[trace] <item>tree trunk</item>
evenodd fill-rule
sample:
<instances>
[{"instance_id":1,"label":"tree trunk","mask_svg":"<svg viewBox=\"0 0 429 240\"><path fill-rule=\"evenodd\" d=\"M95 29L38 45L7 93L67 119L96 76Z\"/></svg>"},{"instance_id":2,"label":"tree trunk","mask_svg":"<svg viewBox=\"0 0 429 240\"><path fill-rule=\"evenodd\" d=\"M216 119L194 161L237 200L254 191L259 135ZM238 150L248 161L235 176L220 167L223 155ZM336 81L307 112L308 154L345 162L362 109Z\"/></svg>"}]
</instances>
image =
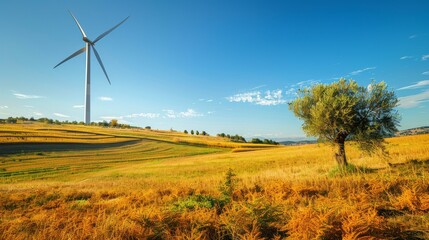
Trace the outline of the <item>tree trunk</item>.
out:
<instances>
[{"instance_id":1,"label":"tree trunk","mask_svg":"<svg viewBox=\"0 0 429 240\"><path fill-rule=\"evenodd\" d=\"M346 158L345 147L344 142L340 143L336 143L338 144L338 153L335 153L335 157L337 162L340 167L344 167L348 165Z\"/></svg>"},{"instance_id":2,"label":"tree trunk","mask_svg":"<svg viewBox=\"0 0 429 240\"><path fill-rule=\"evenodd\" d=\"M348 165L346 158L345 147L345 141L348 135L348 132L343 130L344 131L339 131L335 140L335 144L336 142L338 146L338 153L335 153L335 158L339 166L342 168Z\"/></svg>"}]
</instances>

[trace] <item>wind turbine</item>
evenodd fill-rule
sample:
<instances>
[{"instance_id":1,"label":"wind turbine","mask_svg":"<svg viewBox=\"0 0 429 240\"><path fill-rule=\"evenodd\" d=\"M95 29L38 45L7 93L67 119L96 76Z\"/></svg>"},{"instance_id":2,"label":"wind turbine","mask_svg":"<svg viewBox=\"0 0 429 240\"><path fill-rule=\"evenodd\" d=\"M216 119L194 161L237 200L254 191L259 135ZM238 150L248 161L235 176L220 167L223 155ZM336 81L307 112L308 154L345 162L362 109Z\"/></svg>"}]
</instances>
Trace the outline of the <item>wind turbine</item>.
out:
<instances>
[{"instance_id":1,"label":"wind turbine","mask_svg":"<svg viewBox=\"0 0 429 240\"><path fill-rule=\"evenodd\" d=\"M98 36L93 42L88 38L80 24L74 15L69 11L70 15L72 16L78 27L82 35L85 46L69 56L54 67L55 68L67 61L79 55L84 52L86 52L86 67L85 90L85 102L84 106L85 110L84 109L85 114L84 116L85 120L85 124L90 124L90 63L91 47L97 59L110 85L111 84L110 80L105 69L100 57L94 46L97 42L103 38L108 34L118 27L127 20L129 16L107 31Z\"/></svg>"}]
</instances>

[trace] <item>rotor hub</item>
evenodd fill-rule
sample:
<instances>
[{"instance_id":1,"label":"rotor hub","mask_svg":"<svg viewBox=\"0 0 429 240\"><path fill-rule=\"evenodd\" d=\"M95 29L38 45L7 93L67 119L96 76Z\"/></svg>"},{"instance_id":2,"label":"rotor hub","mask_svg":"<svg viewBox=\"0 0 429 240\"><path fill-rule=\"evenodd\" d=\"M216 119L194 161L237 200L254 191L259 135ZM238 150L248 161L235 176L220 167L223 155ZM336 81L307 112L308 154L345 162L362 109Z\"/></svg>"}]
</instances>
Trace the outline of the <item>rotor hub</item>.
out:
<instances>
[{"instance_id":1,"label":"rotor hub","mask_svg":"<svg viewBox=\"0 0 429 240\"><path fill-rule=\"evenodd\" d=\"M83 41L91 44L92 45L93 44L91 40L90 41L87 37L83 37Z\"/></svg>"}]
</instances>

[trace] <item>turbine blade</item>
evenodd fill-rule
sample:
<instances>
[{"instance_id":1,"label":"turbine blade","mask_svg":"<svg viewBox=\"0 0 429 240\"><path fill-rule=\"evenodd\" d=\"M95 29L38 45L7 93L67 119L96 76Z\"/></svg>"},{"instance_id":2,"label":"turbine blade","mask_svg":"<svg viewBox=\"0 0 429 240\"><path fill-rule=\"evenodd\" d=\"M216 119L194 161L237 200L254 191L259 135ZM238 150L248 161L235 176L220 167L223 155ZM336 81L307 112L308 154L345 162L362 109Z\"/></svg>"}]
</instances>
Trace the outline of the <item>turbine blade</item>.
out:
<instances>
[{"instance_id":1,"label":"turbine blade","mask_svg":"<svg viewBox=\"0 0 429 240\"><path fill-rule=\"evenodd\" d=\"M115 29L123 23L129 18L129 16L123 20L119 23L110 29L99 36L93 41L94 44L98 41L100 40Z\"/></svg>"},{"instance_id":2,"label":"turbine blade","mask_svg":"<svg viewBox=\"0 0 429 240\"><path fill-rule=\"evenodd\" d=\"M91 46L94 51L94 53L104 73L110 85L111 85L111 83L106 71L100 57L98 53L93 45L91 45Z\"/></svg>"},{"instance_id":3,"label":"turbine blade","mask_svg":"<svg viewBox=\"0 0 429 240\"><path fill-rule=\"evenodd\" d=\"M71 12L70 10L69 12L73 18L79 28L79 29L81 32L83 37L85 38L87 37L83 29L80 24L76 18Z\"/></svg>"},{"instance_id":4,"label":"turbine blade","mask_svg":"<svg viewBox=\"0 0 429 240\"><path fill-rule=\"evenodd\" d=\"M74 53L72 54L68 57L55 66L54 68L58 67L58 66L72 58L79 55L80 54L84 52L85 52L86 48L87 47L82 47L84 48L80 49Z\"/></svg>"}]
</instances>

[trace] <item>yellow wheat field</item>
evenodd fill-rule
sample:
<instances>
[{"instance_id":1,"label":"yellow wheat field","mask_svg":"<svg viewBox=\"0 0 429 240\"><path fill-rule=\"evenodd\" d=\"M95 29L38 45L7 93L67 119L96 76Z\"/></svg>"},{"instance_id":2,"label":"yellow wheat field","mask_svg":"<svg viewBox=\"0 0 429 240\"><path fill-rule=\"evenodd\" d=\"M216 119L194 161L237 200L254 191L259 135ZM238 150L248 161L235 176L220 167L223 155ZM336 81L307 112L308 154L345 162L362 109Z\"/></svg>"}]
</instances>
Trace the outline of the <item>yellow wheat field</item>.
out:
<instances>
[{"instance_id":1,"label":"yellow wheat field","mask_svg":"<svg viewBox=\"0 0 429 240\"><path fill-rule=\"evenodd\" d=\"M350 163L357 166L354 172L342 174L336 170L331 147L321 144L281 147L233 143L217 137L192 136L174 132L139 130L126 130L78 126L0 125L0 187L0 239L429 239L429 147L429 134L387 139L389 157L363 155L350 143L345 147ZM27 146L23 152L17 146Z\"/></svg>"}]
</instances>

